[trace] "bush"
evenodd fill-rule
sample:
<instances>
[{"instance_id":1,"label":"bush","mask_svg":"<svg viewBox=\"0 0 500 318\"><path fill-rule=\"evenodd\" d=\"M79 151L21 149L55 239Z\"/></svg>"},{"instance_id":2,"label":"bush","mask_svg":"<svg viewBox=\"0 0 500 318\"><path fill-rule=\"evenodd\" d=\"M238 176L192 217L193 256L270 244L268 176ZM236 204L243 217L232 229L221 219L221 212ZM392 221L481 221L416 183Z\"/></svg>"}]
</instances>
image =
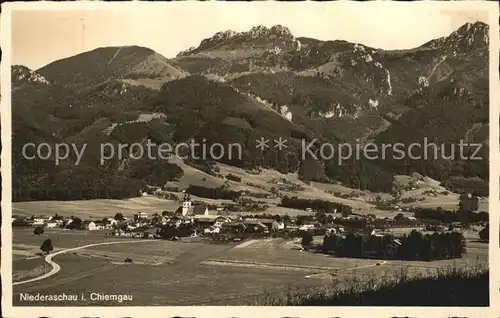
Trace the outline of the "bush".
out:
<instances>
[{"instance_id":1,"label":"bush","mask_svg":"<svg viewBox=\"0 0 500 318\"><path fill-rule=\"evenodd\" d=\"M242 179L240 179L242 178L233 174L229 173L230 174L226 175L226 178L229 180L237 182L241 182Z\"/></svg>"},{"instance_id":2,"label":"bush","mask_svg":"<svg viewBox=\"0 0 500 318\"><path fill-rule=\"evenodd\" d=\"M310 246L313 241L313 235L312 233L307 231L303 233L302 238L301 244L303 247L307 247Z\"/></svg>"},{"instance_id":3,"label":"bush","mask_svg":"<svg viewBox=\"0 0 500 318\"><path fill-rule=\"evenodd\" d=\"M44 233L44 230L42 226L37 226L34 230L34 234L37 235L39 235Z\"/></svg>"},{"instance_id":4,"label":"bush","mask_svg":"<svg viewBox=\"0 0 500 318\"><path fill-rule=\"evenodd\" d=\"M481 241L488 242L489 240L489 227L487 227L483 228L479 233L479 236Z\"/></svg>"},{"instance_id":5,"label":"bush","mask_svg":"<svg viewBox=\"0 0 500 318\"><path fill-rule=\"evenodd\" d=\"M54 249L52 245L51 239L46 239L42 244L40 248L41 250L47 254L49 254Z\"/></svg>"}]
</instances>

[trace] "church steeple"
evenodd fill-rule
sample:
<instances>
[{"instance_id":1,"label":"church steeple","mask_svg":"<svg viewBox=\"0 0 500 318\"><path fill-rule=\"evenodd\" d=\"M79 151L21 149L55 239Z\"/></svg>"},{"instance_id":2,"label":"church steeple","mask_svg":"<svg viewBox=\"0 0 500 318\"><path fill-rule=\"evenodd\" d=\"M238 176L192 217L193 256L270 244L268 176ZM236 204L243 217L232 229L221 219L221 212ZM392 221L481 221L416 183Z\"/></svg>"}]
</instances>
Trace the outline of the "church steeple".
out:
<instances>
[{"instance_id":1,"label":"church steeple","mask_svg":"<svg viewBox=\"0 0 500 318\"><path fill-rule=\"evenodd\" d=\"M190 194L186 193L184 195L182 206L182 215L185 216L187 215L191 207L191 199Z\"/></svg>"}]
</instances>

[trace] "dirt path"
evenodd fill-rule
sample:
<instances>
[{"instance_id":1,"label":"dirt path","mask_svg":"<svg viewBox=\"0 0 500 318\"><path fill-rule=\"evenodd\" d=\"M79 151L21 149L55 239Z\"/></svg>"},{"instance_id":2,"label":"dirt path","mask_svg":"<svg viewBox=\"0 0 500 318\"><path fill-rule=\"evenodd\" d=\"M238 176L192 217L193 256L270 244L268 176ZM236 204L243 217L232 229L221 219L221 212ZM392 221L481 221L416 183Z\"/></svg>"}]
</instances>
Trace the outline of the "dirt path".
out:
<instances>
[{"instance_id":1,"label":"dirt path","mask_svg":"<svg viewBox=\"0 0 500 318\"><path fill-rule=\"evenodd\" d=\"M50 277L56 274L61 270L61 266L52 260L56 256L65 253L83 249L96 246L117 244L130 243L139 243L157 241L155 240L131 240L129 241L120 241L99 243L91 244L78 247L74 248L65 249L52 254L50 254L45 257L45 261L52 267L51 271L41 276L30 279L23 281L15 282L11 285L19 285L33 282L45 279Z\"/></svg>"}]
</instances>

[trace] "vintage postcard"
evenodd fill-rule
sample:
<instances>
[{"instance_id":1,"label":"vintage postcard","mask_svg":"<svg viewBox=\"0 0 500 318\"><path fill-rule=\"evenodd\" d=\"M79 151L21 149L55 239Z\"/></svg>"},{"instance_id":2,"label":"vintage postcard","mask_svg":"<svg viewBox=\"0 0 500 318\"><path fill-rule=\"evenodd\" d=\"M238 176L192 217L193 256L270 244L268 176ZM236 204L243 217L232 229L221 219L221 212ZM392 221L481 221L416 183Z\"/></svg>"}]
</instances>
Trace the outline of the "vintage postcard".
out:
<instances>
[{"instance_id":1,"label":"vintage postcard","mask_svg":"<svg viewBox=\"0 0 500 318\"><path fill-rule=\"evenodd\" d=\"M264 2L40 2L3 4L1 13L2 81L2 306L5 317L109 316L260 317L361 317L369 313L376 316L444 317L449 316L492 317L499 312L499 154L499 22L498 4L490 2Z\"/></svg>"}]
</instances>

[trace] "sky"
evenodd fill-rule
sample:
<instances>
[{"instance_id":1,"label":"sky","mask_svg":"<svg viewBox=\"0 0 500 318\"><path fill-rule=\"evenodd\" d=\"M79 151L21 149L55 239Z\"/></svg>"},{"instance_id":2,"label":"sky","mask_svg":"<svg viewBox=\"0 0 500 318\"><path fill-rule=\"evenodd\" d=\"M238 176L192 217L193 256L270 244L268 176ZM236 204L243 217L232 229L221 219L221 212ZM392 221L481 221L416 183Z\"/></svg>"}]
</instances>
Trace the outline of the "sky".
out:
<instances>
[{"instance_id":1,"label":"sky","mask_svg":"<svg viewBox=\"0 0 500 318\"><path fill-rule=\"evenodd\" d=\"M488 15L486 11L463 10L436 10L436 6L404 2L294 2L290 3L276 2L211 2L186 2L152 3L130 10L130 6L123 5L110 8L109 4L98 9L75 10L75 6L69 6L64 10L13 11L11 28L12 36L12 64L21 64L33 69L37 69L56 60L106 46L138 45L152 49L168 58L174 57L181 51L193 46L198 46L202 39L213 36L216 32L225 30L246 31L257 25L271 26L279 24L288 27L295 37L308 37L324 40L344 40L383 49L404 49L416 47L432 39L448 35L466 22L487 21Z\"/></svg>"}]
</instances>

